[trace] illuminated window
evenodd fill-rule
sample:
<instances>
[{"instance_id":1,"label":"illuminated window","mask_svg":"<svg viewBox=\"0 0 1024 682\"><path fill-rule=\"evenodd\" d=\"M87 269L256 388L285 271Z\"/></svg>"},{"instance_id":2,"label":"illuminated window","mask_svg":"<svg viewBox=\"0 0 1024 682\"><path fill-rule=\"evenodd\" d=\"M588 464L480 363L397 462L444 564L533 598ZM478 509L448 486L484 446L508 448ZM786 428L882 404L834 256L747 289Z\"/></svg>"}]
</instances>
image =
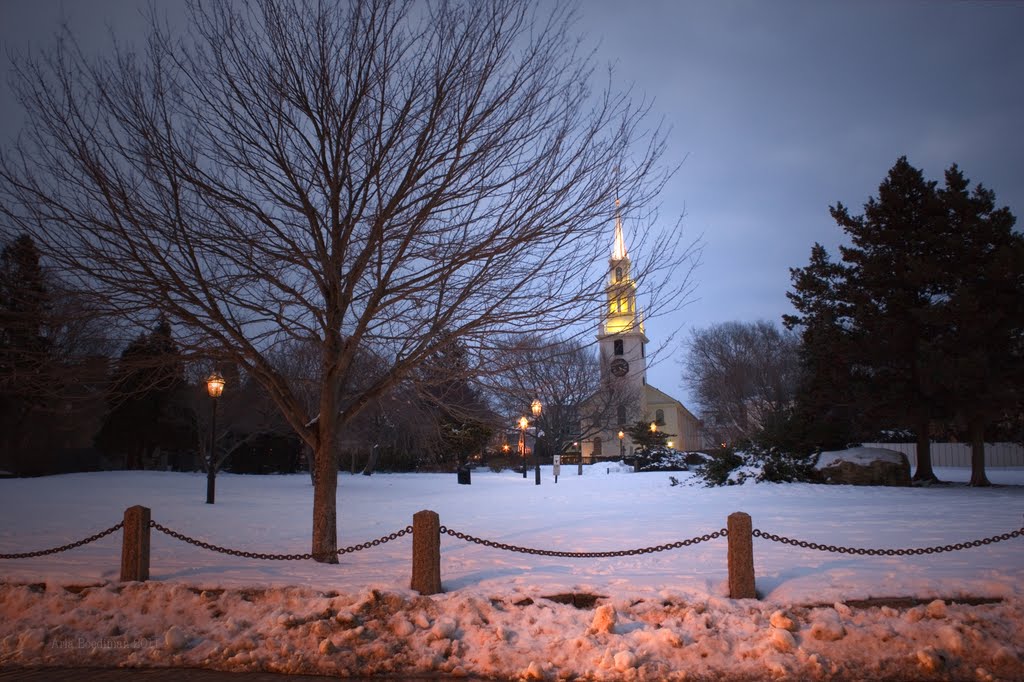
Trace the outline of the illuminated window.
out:
<instances>
[{"instance_id":1,"label":"illuminated window","mask_svg":"<svg viewBox=\"0 0 1024 682\"><path fill-rule=\"evenodd\" d=\"M624 355L624 351L623 340L619 339L614 341L614 355L620 356Z\"/></svg>"}]
</instances>

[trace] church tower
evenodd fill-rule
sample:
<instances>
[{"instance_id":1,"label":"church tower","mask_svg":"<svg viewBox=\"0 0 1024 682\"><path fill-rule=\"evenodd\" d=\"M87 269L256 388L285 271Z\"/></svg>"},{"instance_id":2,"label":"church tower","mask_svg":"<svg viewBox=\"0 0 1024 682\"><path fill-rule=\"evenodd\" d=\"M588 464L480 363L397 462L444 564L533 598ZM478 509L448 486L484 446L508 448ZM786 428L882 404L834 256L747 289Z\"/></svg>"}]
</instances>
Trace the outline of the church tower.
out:
<instances>
[{"instance_id":1,"label":"church tower","mask_svg":"<svg viewBox=\"0 0 1024 682\"><path fill-rule=\"evenodd\" d=\"M637 284L634 279L623 233L619 203L617 199L613 242L605 290L606 302L601 313L597 337L603 388L582 403L580 428L580 455L585 463L631 456L635 447L625 430L638 421L651 422L653 428L671 435L666 447L684 450L700 450L703 446L702 426L699 420L679 401L648 383L646 372L646 345L648 341L644 328L643 314L636 301Z\"/></svg>"},{"instance_id":2,"label":"church tower","mask_svg":"<svg viewBox=\"0 0 1024 682\"><path fill-rule=\"evenodd\" d=\"M618 209L619 203L616 199L616 214L613 245L606 288L606 304L600 322L597 336L603 377L627 383L631 393L639 398L644 394L643 388L646 384L646 345L648 340L644 332L643 317L636 300L636 283L632 277L631 264L623 235L621 215ZM620 419L621 424L637 419L636 412L643 413L643 405L628 410L629 414Z\"/></svg>"}]
</instances>

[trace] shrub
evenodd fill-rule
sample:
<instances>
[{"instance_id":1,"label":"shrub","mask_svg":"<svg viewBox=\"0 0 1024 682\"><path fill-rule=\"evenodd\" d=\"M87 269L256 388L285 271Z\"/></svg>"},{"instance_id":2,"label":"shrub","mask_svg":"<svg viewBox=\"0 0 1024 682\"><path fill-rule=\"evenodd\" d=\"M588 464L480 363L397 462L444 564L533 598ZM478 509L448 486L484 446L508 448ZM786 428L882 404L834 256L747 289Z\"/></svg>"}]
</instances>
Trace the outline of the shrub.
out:
<instances>
[{"instance_id":1,"label":"shrub","mask_svg":"<svg viewBox=\"0 0 1024 682\"><path fill-rule=\"evenodd\" d=\"M744 464L744 460L730 448L722 448L709 453L710 459L697 469L697 477L703 481L708 487L734 484L743 481L730 480L730 474Z\"/></svg>"},{"instance_id":2,"label":"shrub","mask_svg":"<svg viewBox=\"0 0 1024 682\"><path fill-rule=\"evenodd\" d=\"M753 443L747 443L742 451L736 452L728 448L711 453L713 458L706 464L697 469L697 478L709 487L741 484L751 479L756 482L812 482L814 457L788 453L776 448L765 448Z\"/></svg>"}]
</instances>

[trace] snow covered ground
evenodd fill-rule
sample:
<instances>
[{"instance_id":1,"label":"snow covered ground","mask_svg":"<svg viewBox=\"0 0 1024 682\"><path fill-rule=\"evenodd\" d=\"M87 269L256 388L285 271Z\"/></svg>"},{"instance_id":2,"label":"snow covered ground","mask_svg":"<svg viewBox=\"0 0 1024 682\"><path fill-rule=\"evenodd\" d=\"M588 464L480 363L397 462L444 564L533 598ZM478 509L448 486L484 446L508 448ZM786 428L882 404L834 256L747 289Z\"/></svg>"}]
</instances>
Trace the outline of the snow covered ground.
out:
<instances>
[{"instance_id":1,"label":"snow covered ground","mask_svg":"<svg viewBox=\"0 0 1024 682\"><path fill-rule=\"evenodd\" d=\"M512 679L933 679L1024 680L1024 537L964 551L914 557L874 557L816 552L754 539L758 600L728 600L725 538L656 554L598 559L566 559L505 552L442 536L443 595L422 597L410 590L411 536L342 557L339 565L253 560L212 553L153 531L150 582L120 585L120 533L52 557L0 561L0 665L190 666L348 675L448 673ZM620 466L564 468L556 486L547 468L541 487L513 472L474 471L472 486L457 486L454 474L341 475L338 494L340 546L358 544L405 528L419 509L433 509L451 529L503 543L570 551L602 551L654 546L703 535L724 527L731 511L746 511L762 531L825 544L880 548L918 547L963 542L1017 530L1024 519L1024 469L990 469L991 489L945 486L912 489L760 484L710 489L689 485L688 474L631 473ZM26 552L75 541L119 522L126 507L143 503L158 523L213 544L265 553L303 553L309 550L311 490L307 476L218 476L217 505L206 505L203 475L158 472L109 472L0 481L0 553ZM599 594L596 604L582 609L545 598L562 594ZM859 606L856 600L915 597L921 605ZM938 470L943 480L967 481L969 470ZM954 602L966 598L992 598L999 602L972 606Z\"/></svg>"}]
</instances>

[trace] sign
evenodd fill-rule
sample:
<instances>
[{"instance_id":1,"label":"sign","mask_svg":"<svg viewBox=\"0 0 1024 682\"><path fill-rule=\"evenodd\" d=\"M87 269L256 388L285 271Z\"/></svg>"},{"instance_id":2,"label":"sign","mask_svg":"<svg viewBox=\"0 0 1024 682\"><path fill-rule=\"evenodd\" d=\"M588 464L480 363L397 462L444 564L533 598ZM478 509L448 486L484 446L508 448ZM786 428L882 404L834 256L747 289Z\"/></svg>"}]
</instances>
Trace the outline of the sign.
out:
<instances>
[{"instance_id":1,"label":"sign","mask_svg":"<svg viewBox=\"0 0 1024 682\"><path fill-rule=\"evenodd\" d=\"M560 467L561 455L557 454L553 456L553 472L555 479L556 484L560 471Z\"/></svg>"}]
</instances>

